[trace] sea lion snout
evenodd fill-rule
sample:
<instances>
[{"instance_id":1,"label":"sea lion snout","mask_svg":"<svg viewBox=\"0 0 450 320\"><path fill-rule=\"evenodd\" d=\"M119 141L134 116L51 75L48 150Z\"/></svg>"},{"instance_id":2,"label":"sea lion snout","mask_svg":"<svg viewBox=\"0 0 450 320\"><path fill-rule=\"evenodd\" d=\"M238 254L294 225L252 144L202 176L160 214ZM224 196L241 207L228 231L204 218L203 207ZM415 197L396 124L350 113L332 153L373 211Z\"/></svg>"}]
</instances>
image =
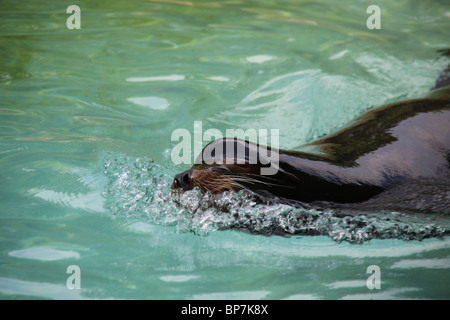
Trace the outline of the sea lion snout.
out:
<instances>
[{"instance_id":1,"label":"sea lion snout","mask_svg":"<svg viewBox=\"0 0 450 320\"><path fill-rule=\"evenodd\" d=\"M174 189L179 189L188 190L192 189L192 180L191 176L192 172L192 169L186 171L176 175L172 184L171 188Z\"/></svg>"}]
</instances>

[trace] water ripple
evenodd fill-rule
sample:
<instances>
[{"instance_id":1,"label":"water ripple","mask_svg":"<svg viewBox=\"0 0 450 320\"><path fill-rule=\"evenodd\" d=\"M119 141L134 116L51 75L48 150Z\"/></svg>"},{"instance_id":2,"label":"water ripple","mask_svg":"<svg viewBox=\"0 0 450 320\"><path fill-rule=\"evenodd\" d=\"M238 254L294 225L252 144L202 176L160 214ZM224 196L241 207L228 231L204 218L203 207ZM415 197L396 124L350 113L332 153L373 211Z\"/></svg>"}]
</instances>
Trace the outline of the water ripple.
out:
<instances>
[{"instance_id":1,"label":"water ripple","mask_svg":"<svg viewBox=\"0 0 450 320\"><path fill-rule=\"evenodd\" d=\"M27 249L17 250L9 252L9 255L17 258L32 259L34 260L49 261L72 258L79 259L81 255L77 252L72 250L63 250L51 248L29 248Z\"/></svg>"}]
</instances>

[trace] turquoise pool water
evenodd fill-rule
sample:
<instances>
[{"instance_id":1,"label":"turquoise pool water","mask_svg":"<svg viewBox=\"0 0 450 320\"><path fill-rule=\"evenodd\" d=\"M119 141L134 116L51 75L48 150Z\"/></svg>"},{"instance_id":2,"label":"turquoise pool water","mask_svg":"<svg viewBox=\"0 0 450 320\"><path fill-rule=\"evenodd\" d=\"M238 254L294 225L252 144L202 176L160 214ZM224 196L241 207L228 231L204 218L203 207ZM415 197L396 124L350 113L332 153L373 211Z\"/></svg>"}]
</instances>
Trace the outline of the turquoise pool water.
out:
<instances>
[{"instance_id":1,"label":"turquoise pool water","mask_svg":"<svg viewBox=\"0 0 450 320\"><path fill-rule=\"evenodd\" d=\"M171 159L172 132L180 127L193 132L194 121L202 121L203 129L280 129L280 148L291 149L337 130L373 106L425 95L449 61L436 52L449 47L450 7L448 1L378 1L381 11L381 30L369 30L366 25L368 1L110 1L31 1L25 3L5 0L0 5L0 299L424 299L450 299L450 253L449 220L438 212L425 218L396 212L363 212L354 219L338 219L331 209L295 208L280 204L257 205L245 194L227 194L214 198L191 191L174 200L169 191L172 176L190 165L174 165ZM81 8L81 30L67 29L67 6L74 4ZM68 289L68 266L78 265L80 289ZM378 265L380 290L367 287L370 265ZM277 228L300 233L289 238L272 233Z\"/></svg>"}]
</instances>

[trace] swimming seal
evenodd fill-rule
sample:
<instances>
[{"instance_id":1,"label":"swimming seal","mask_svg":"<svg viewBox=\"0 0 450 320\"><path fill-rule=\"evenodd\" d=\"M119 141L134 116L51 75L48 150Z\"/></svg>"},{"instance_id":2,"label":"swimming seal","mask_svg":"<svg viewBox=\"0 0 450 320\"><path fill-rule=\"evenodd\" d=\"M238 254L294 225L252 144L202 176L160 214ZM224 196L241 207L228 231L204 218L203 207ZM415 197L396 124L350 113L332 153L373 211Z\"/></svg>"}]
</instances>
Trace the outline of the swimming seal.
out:
<instances>
[{"instance_id":1,"label":"swimming seal","mask_svg":"<svg viewBox=\"0 0 450 320\"><path fill-rule=\"evenodd\" d=\"M262 195L269 195L306 202L324 201L338 203L360 203L368 200L399 185L414 184L420 181L450 181L450 149L450 65L438 80L430 93L426 98L397 102L374 109L357 119L352 125L329 136L306 145L308 152L279 150L234 138L226 138L213 141L204 148L191 169L176 175L171 189L180 190L189 190L196 187L205 192L219 193L228 190L248 189ZM266 161L268 156L277 158L276 173L271 175L261 175L261 168L268 168L271 164Z\"/></svg>"}]
</instances>

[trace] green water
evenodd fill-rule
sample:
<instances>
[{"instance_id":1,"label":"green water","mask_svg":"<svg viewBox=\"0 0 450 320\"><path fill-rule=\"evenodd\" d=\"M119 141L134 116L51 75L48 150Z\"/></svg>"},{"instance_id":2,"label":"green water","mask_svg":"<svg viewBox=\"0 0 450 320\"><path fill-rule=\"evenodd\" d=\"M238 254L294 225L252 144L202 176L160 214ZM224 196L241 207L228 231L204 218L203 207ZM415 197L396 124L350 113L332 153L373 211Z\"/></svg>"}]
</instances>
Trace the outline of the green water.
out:
<instances>
[{"instance_id":1,"label":"green water","mask_svg":"<svg viewBox=\"0 0 450 320\"><path fill-rule=\"evenodd\" d=\"M280 148L290 149L341 128L370 107L404 99L424 96L449 61L436 52L449 47L450 13L449 1L378 1L381 11L381 30L368 30L366 26L368 1L77 1L0 2L0 257L0 295L1 299L308 299L450 299L450 240L439 212L424 223L389 224L387 218L369 222L386 233L386 239L373 239L366 229L351 228L349 221L335 221L329 211L301 211L281 205L256 206L238 194L211 200L189 192L177 207L168 191L172 176L190 165L174 165L170 156L175 143L170 136L177 127L193 131L193 122L202 120L204 129L280 129ZM319 236L296 236L258 235L235 228L236 222L218 209L222 205L237 216L238 225L263 233L274 225L294 228L289 219L306 212L315 220L305 227L323 230ZM68 30L66 8L75 3L81 8L81 30ZM80 266L81 289L69 290L66 285L69 265ZM380 267L381 289L369 290L366 284L370 264ZM387 213L391 219L402 213Z\"/></svg>"}]
</instances>

